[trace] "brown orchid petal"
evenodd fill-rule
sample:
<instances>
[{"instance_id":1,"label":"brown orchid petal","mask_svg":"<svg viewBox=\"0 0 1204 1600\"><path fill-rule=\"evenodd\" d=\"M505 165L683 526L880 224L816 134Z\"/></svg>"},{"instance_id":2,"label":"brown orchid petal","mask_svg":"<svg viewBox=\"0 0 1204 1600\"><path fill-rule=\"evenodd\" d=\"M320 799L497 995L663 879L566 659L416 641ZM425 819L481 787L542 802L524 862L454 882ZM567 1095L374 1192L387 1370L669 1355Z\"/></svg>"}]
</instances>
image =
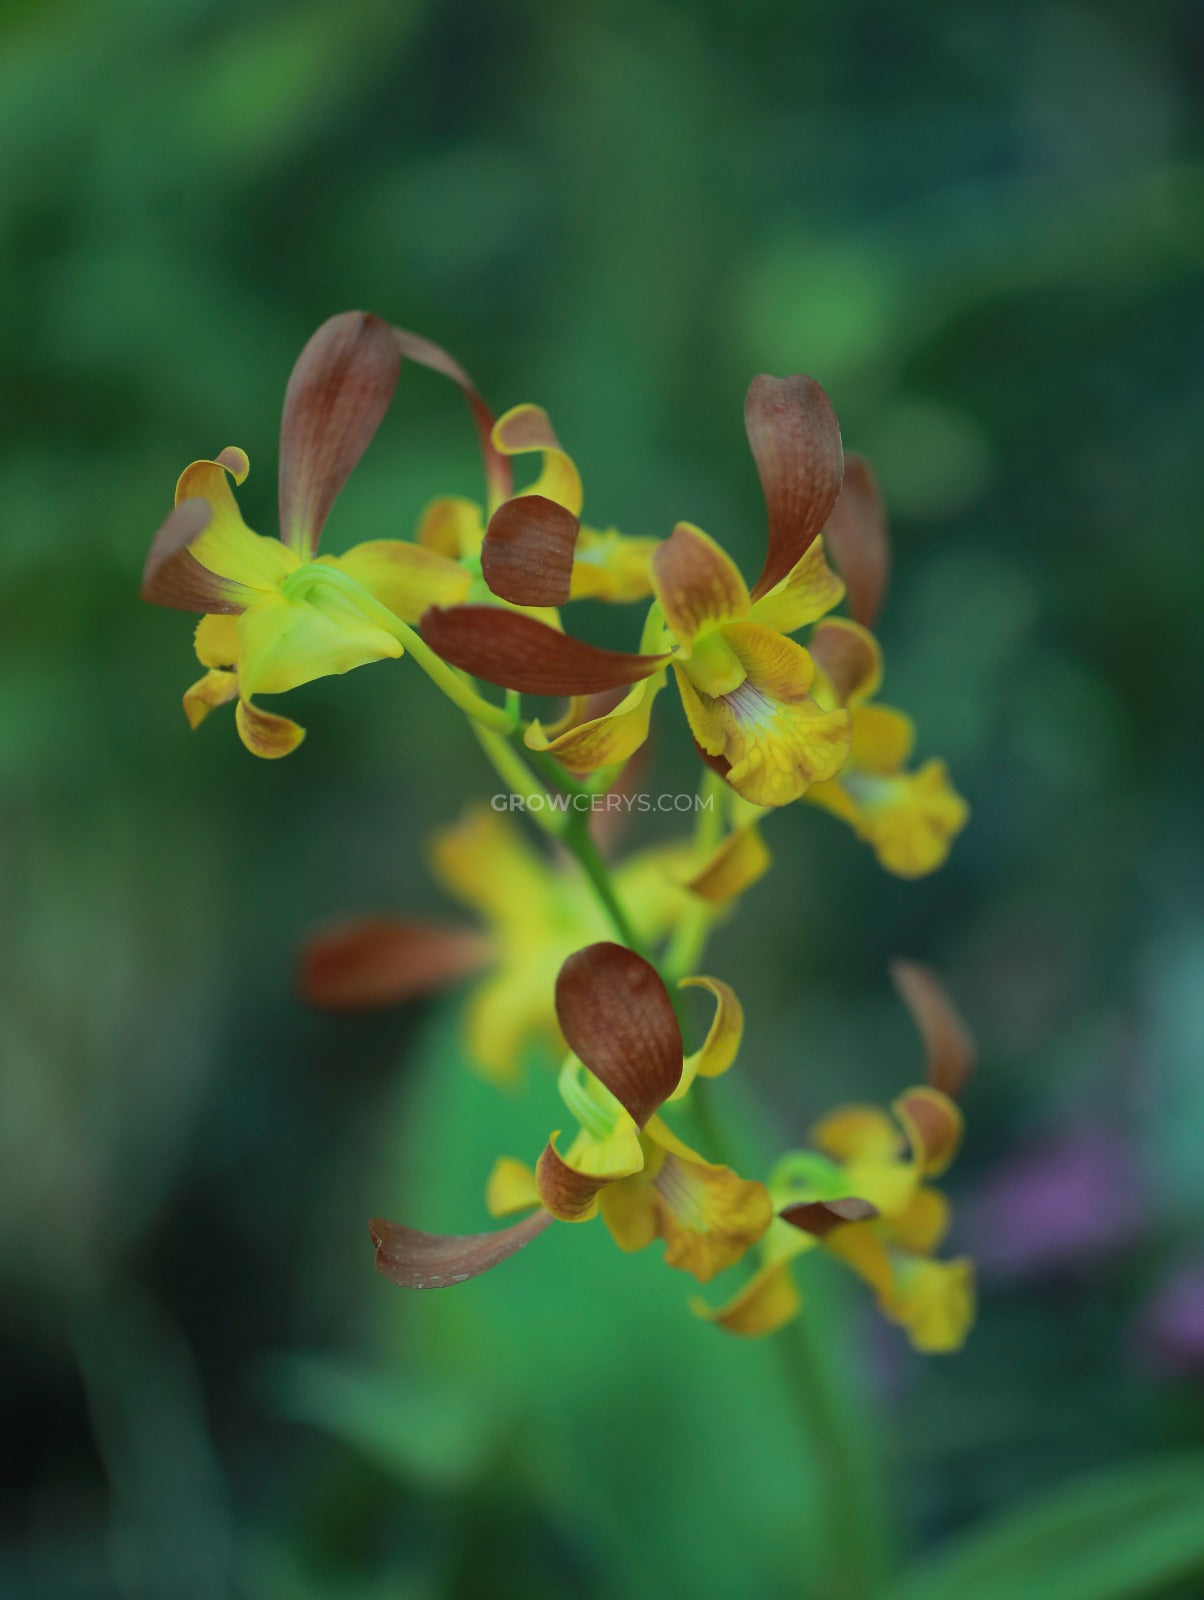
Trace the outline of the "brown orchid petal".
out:
<instances>
[{"instance_id":1,"label":"brown orchid petal","mask_svg":"<svg viewBox=\"0 0 1204 1600\"><path fill-rule=\"evenodd\" d=\"M536 1183L540 1197L548 1212L559 1220L570 1222L586 1220L594 1214L599 1193L612 1179L581 1173L566 1163L555 1149L553 1140L548 1141L536 1165Z\"/></svg>"},{"instance_id":2,"label":"brown orchid petal","mask_svg":"<svg viewBox=\"0 0 1204 1600\"><path fill-rule=\"evenodd\" d=\"M840 491L843 469L843 456L838 423L829 399L817 380L796 374L780 380L762 373L751 382L745 402L745 425L767 504L769 529L768 548L764 568L752 592L754 600L771 589L792 569L827 521Z\"/></svg>"},{"instance_id":3,"label":"brown orchid petal","mask_svg":"<svg viewBox=\"0 0 1204 1600\"><path fill-rule=\"evenodd\" d=\"M973 1036L935 972L925 965L904 960L896 960L890 964L890 973L897 991L907 1007L923 1040L927 1056L929 1084L953 1098L960 1095L975 1065L977 1050Z\"/></svg>"},{"instance_id":4,"label":"brown orchid petal","mask_svg":"<svg viewBox=\"0 0 1204 1600\"><path fill-rule=\"evenodd\" d=\"M481 551L481 572L491 592L512 603L527 606L557 606L569 600L575 546L580 524L575 516L556 502L532 493L506 501L490 519Z\"/></svg>"},{"instance_id":5,"label":"brown orchid petal","mask_svg":"<svg viewBox=\"0 0 1204 1600\"><path fill-rule=\"evenodd\" d=\"M207 501L192 496L183 500L173 508L154 536L144 567L140 594L143 599L154 604L188 611L210 613L239 613L255 596L255 591L235 581L218 576L195 559L189 547L205 530L211 521L212 509Z\"/></svg>"},{"instance_id":6,"label":"brown orchid petal","mask_svg":"<svg viewBox=\"0 0 1204 1600\"><path fill-rule=\"evenodd\" d=\"M845 582L850 613L854 620L866 626L872 626L879 612L888 582L890 563L889 535L885 509L874 472L864 457L850 452L845 458L845 469L842 488L826 524L825 539L833 564Z\"/></svg>"},{"instance_id":7,"label":"brown orchid petal","mask_svg":"<svg viewBox=\"0 0 1204 1600\"><path fill-rule=\"evenodd\" d=\"M440 1235L413 1229L382 1219L374 1219L368 1226L376 1251L376 1269L398 1286L419 1289L432 1289L456 1285L490 1270L536 1238L553 1221L549 1212L541 1210L506 1228L491 1232L466 1235Z\"/></svg>"},{"instance_id":8,"label":"brown orchid petal","mask_svg":"<svg viewBox=\"0 0 1204 1600\"><path fill-rule=\"evenodd\" d=\"M531 617L490 605L466 605L452 608L430 608L421 620L423 638L443 659L485 681L524 693L555 695L591 694L635 682L654 673L669 657L629 654L602 649L571 637Z\"/></svg>"},{"instance_id":9,"label":"brown orchid petal","mask_svg":"<svg viewBox=\"0 0 1204 1600\"><path fill-rule=\"evenodd\" d=\"M293 369L285 394L280 436L279 503L281 539L306 560L313 555L331 507L373 437L390 403L401 367L397 343L388 325L367 313L356 311L335 315L320 326L306 344Z\"/></svg>"},{"instance_id":10,"label":"brown orchid petal","mask_svg":"<svg viewBox=\"0 0 1204 1600\"><path fill-rule=\"evenodd\" d=\"M495 506L509 498L512 491L512 469L510 461L491 442L495 417L467 373L450 354L434 343L405 329L394 327L392 331L403 357L448 378L460 388L469 406L477 432L484 468L489 506Z\"/></svg>"},{"instance_id":11,"label":"brown orchid petal","mask_svg":"<svg viewBox=\"0 0 1204 1600\"><path fill-rule=\"evenodd\" d=\"M482 968L489 960L493 949L489 940L477 930L375 918L346 923L313 937L302 950L299 977L300 989L307 1002L326 1009L353 1010L398 1004L438 989Z\"/></svg>"},{"instance_id":12,"label":"brown orchid petal","mask_svg":"<svg viewBox=\"0 0 1204 1600\"><path fill-rule=\"evenodd\" d=\"M639 1127L670 1097L679 1080L684 1062L680 1026L662 979L650 963L630 949L612 942L599 942L576 952L563 963L556 984L556 1011L567 1045L621 1103Z\"/></svg>"},{"instance_id":13,"label":"brown orchid petal","mask_svg":"<svg viewBox=\"0 0 1204 1600\"><path fill-rule=\"evenodd\" d=\"M791 1225L818 1238L823 1238L835 1228L872 1219L879 1214L877 1208L869 1202L857 1197L848 1197L834 1200L805 1203L789 1206L779 1213L782 1219Z\"/></svg>"},{"instance_id":14,"label":"brown orchid petal","mask_svg":"<svg viewBox=\"0 0 1204 1600\"><path fill-rule=\"evenodd\" d=\"M838 704L842 706L867 698L876 692L882 677L882 653L873 635L858 624L839 618L828 618L817 623L808 642L808 649L817 666L832 685Z\"/></svg>"}]
</instances>

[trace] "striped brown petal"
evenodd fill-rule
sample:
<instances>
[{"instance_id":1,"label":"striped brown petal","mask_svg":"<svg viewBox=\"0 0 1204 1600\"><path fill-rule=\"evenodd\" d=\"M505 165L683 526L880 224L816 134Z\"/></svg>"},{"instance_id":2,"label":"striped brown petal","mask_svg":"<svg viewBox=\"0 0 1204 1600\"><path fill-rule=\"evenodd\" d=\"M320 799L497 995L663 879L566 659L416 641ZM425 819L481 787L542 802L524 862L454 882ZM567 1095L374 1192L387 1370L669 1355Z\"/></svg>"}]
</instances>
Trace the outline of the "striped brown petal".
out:
<instances>
[{"instance_id":1,"label":"striped brown petal","mask_svg":"<svg viewBox=\"0 0 1204 1600\"><path fill-rule=\"evenodd\" d=\"M324 322L309 339L291 373L285 396L280 435L279 498L281 539L304 559L312 558L331 507L371 440L389 406L400 370L401 357L396 338L387 324L363 311L338 314Z\"/></svg>"},{"instance_id":2,"label":"striped brown petal","mask_svg":"<svg viewBox=\"0 0 1204 1600\"><path fill-rule=\"evenodd\" d=\"M856 1196L831 1200L810 1202L789 1206L779 1213L782 1219L791 1225L818 1238L823 1238L835 1228L858 1222L870 1220L879 1214L877 1208L867 1201Z\"/></svg>"},{"instance_id":3,"label":"striped brown petal","mask_svg":"<svg viewBox=\"0 0 1204 1600\"><path fill-rule=\"evenodd\" d=\"M150 603L182 610L207 613L239 613L254 596L254 591L244 585L218 576L195 559L189 547L204 532L212 517L212 508L206 500L194 497L182 500L169 514L154 536L144 567L141 586L141 597Z\"/></svg>"},{"instance_id":4,"label":"striped brown petal","mask_svg":"<svg viewBox=\"0 0 1204 1600\"><path fill-rule=\"evenodd\" d=\"M881 607L889 578L890 552L887 517L875 475L866 458L851 452L846 457L842 488L825 527L825 542L833 564L845 582L850 615L865 627L873 626Z\"/></svg>"},{"instance_id":5,"label":"striped brown petal","mask_svg":"<svg viewBox=\"0 0 1204 1600\"><path fill-rule=\"evenodd\" d=\"M481 1275L522 1249L551 1223L553 1217L545 1210L540 1210L506 1228L486 1233L466 1235L440 1235L410 1228L382 1219L375 1219L368 1225L376 1251L376 1267L384 1276L399 1286L418 1289L449 1287Z\"/></svg>"},{"instance_id":6,"label":"striped brown petal","mask_svg":"<svg viewBox=\"0 0 1204 1600\"><path fill-rule=\"evenodd\" d=\"M679 1024L663 981L650 963L630 949L612 942L599 942L576 952L563 963L556 983L556 1010L562 1033L570 1048L624 1107L640 1128L676 1089L683 1067L683 1045Z\"/></svg>"},{"instance_id":7,"label":"striped brown petal","mask_svg":"<svg viewBox=\"0 0 1204 1600\"><path fill-rule=\"evenodd\" d=\"M375 918L348 922L316 935L303 948L298 979L303 997L312 1005L335 1010L355 1010L395 1005L436 990L478 970L488 962L492 948L490 941L475 929Z\"/></svg>"},{"instance_id":8,"label":"striped brown petal","mask_svg":"<svg viewBox=\"0 0 1204 1600\"><path fill-rule=\"evenodd\" d=\"M955 1099L962 1092L976 1062L977 1048L972 1034L934 971L925 965L904 960L896 960L890 964L890 973L896 989L906 1005L921 1036L926 1051L928 1081L933 1087Z\"/></svg>"},{"instance_id":9,"label":"striped brown petal","mask_svg":"<svg viewBox=\"0 0 1204 1600\"><path fill-rule=\"evenodd\" d=\"M745 426L765 496L769 524L768 547L764 568L752 592L754 600L774 587L791 570L826 523L840 492L843 470L843 455L838 423L829 399L817 380L800 374L779 379L763 373L752 380L745 402Z\"/></svg>"},{"instance_id":10,"label":"striped brown petal","mask_svg":"<svg viewBox=\"0 0 1204 1600\"><path fill-rule=\"evenodd\" d=\"M481 551L481 572L491 592L514 604L528 606L559 606L569 599L575 547L580 525L577 518L563 506L538 494L519 496L503 503L490 519Z\"/></svg>"},{"instance_id":11,"label":"striped brown petal","mask_svg":"<svg viewBox=\"0 0 1204 1600\"><path fill-rule=\"evenodd\" d=\"M612 652L577 640L531 617L490 605L467 605L451 608L430 608L421 619L422 637L446 661L489 683L524 693L555 695L591 694L635 682L654 673L669 657Z\"/></svg>"},{"instance_id":12,"label":"striped brown petal","mask_svg":"<svg viewBox=\"0 0 1204 1600\"><path fill-rule=\"evenodd\" d=\"M494 420L493 414L467 373L451 355L439 346L408 330L394 327L392 331L403 358L412 361L451 380L461 389L469 406L477 432L487 486L488 501L491 506L499 504L510 496L512 489L512 469L510 461L492 443Z\"/></svg>"}]
</instances>

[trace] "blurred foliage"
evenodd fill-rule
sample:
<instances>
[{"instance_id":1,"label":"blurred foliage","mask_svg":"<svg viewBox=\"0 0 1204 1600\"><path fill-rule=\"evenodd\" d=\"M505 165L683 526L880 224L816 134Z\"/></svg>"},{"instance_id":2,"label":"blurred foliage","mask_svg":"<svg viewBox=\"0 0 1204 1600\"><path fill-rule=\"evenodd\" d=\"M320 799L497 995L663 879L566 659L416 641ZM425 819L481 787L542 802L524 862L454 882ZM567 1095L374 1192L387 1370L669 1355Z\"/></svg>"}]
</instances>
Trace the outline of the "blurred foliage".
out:
<instances>
[{"instance_id":1,"label":"blurred foliage","mask_svg":"<svg viewBox=\"0 0 1204 1600\"><path fill-rule=\"evenodd\" d=\"M710 960L746 1000L750 1145L764 1120L797 1129L835 1098L890 1095L915 1071L914 1045L883 978L896 952L938 963L985 1042L959 1196L986 1229L1017 1224L976 1204L1000 1163L1089 1124L1123 1140L1141 1184L1141 1222L1121 1240L985 1281L982 1321L964 1356L923 1364L818 1282L809 1329L868 1464L886 1493L883 1541L929 1552L899 1594L1112 1597L1199 1592L1200 1373L1166 1374L1141 1343L1143 1308L1162 1280L1196 1254L1204 1211L1204 847L1199 822L1204 654L1199 434L1204 423L1203 11L1189 0L937 5L767 0L587 4L168 0L10 0L0 7L0 573L0 809L4 1392L0 1593L35 1600L609 1595L837 1594L813 1563L822 1470L789 1417L773 1347L726 1344L687 1315L678 1283L580 1229L454 1296L404 1297L373 1275L364 1219L383 1211L439 1227L480 1225L479 1184L503 1135L522 1150L550 1126L458 1074L450 1018L311 1019L293 1002L291 957L303 930L331 912L434 907L419 841L486 779L465 731L403 663L304 690L305 747L278 767L253 762L221 716L189 736L177 700L192 674L187 623L136 604L139 565L183 464L235 441L250 451L249 518L270 531L277 412L292 357L323 316L359 304L447 344L498 406L540 400L584 470L589 518L652 534L694 519L755 568L763 513L739 413L753 371L813 371L831 392L848 442L876 459L894 513L898 571L884 626L890 696L917 714L923 753L946 754L976 816L938 880L894 883L832 821L802 808L771 823L776 870ZM478 491L474 444L457 395L411 368L389 421L331 520L332 545L407 531L430 493ZM688 754L666 728L664 767ZM595 638L623 622L583 613Z\"/></svg>"}]
</instances>

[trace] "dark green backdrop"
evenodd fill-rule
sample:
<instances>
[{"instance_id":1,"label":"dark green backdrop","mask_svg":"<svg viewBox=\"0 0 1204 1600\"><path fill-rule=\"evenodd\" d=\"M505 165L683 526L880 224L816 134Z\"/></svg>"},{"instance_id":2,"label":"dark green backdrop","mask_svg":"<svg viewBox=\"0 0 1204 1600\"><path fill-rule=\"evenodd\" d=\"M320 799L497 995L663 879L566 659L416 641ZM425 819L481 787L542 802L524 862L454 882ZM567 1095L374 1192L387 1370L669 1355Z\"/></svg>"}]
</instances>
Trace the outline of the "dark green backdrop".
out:
<instances>
[{"instance_id":1,"label":"dark green backdrop","mask_svg":"<svg viewBox=\"0 0 1204 1600\"><path fill-rule=\"evenodd\" d=\"M192 671L188 619L138 605L139 565L184 463L235 442L249 450L248 516L270 532L279 405L292 357L322 317L361 305L450 346L498 406L543 402L584 470L589 518L654 535L689 517L756 569L764 515L740 420L744 386L756 370L813 372L831 393L849 443L875 459L893 511L898 570L884 626L891 696L917 713L924 754L945 754L975 813L944 874L916 885L890 881L833 821L800 807L771 824L777 868L711 959L750 1008L743 1080L788 1128L842 1097L892 1094L918 1064L883 971L893 953L938 963L984 1042L954 1194L984 1264L982 1321L963 1356L925 1364L853 1305L833 1308L899 1550L921 1550L1081 1471L1201 1443L1204 1329L1153 1336L1166 1285L1199 1258L1204 1199L1204 929L1200 816L1204 194L1199 115L1204 15L1197 4L722 1L558 4L10 0L0 8L0 768L1 1350L6 1366L0 1592L27 1600L626 1595L809 1595L813 1468L779 1410L768 1351L723 1345L684 1314L682 1284L584 1234L431 1309L375 1277L363 1221L383 1209L438 1227L480 1224L479 1183L505 1130L527 1122L457 1076L449 1009L345 1023L306 1016L292 996L292 952L313 921L346 908L433 909L420 839L489 781L465 729L404 664L322 682L294 699L310 739L287 763L257 764L221 715L190 735L178 705ZM411 367L383 432L331 521L331 543L407 533L430 493L478 491L473 435L455 391Z\"/></svg>"}]
</instances>

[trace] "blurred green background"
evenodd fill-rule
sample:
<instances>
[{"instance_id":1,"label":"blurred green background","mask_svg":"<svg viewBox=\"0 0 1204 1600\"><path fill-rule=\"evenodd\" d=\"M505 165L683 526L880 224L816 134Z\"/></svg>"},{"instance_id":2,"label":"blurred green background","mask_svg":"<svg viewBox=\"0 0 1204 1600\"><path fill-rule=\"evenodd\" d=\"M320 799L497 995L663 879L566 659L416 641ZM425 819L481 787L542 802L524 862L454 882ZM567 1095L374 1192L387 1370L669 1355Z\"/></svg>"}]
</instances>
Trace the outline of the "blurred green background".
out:
<instances>
[{"instance_id":1,"label":"blurred green background","mask_svg":"<svg viewBox=\"0 0 1204 1600\"><path fill-rule=\"evenodd\" d=\"M355 1022L307 1015L293 996L294 950L311 924L347 910L434 911L421 840L491 782L464 725L407 664L321 682L291 700L310 738L286 763L255 762L221 713L189 735L178 696L194 675L188 619L137 603L139 568L182 465L234 442L249 450L248 520L272 532L278 411L291 360L325 315L361 305L450 347L498 408L537 399L584 470L588 519L654 535L689 517L757 570L764 514L740 416L752 373L811 371L831 393L848 443L876 461L893 513L898 567L883 627L889 698L916 713L923 754L945 754L975 816L940 877L892 882L833 820L800 806L770 823L776 870L717 939L708 966L736 984L751 1017L730 1113L791 1143L834 1100L892 1095L918 1073L918 1050L884 976L895 953L935 962L984 1042L965 1155L952 1179L961 1243L982 1257L982 1319L963 1355L924 1362L818 1269L808 1328L864 1474L865 1544L891 1595L1083 1600L1204 1593L1204 1161L1204 839L1201 828L1204 349L1204 7L1186 4L715 0L545 4L9 0L0 9L0 875L0 1124L1 1594L20 1600L416 1600L420 1597L847 1596L849 1575L823 1569L825 1466L790 1413L773 1346L728 1344L685 1312L686 1284L648 1255L623 1260L599 1229L560 1229L501 1273L449 1295L406 1297L374 1274L365 1218L382 1211L435 1229L482 1226L481 1183L498 1148L533 1152L552 1124L549 1097L507 1103L458 1070L454 1000ZM430 494L480 492L474 439L456 392L407 367L391 415L330 521L330 547L408 532ZM632 647L633 618L583 614L585 631ZM665 701L664 771L689 759Z\"/></svg>"}]
</instances>

